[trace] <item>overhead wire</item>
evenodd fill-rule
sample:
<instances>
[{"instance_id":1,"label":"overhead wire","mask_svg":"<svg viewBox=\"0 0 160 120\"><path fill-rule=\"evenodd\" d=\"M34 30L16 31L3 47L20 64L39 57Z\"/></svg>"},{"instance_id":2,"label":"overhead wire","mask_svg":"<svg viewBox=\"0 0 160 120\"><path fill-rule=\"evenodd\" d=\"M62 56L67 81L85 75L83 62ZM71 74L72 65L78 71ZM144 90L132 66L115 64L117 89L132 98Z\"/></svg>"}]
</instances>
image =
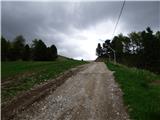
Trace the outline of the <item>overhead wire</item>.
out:
<instances>
[{"instance_id":1,"label":"overhead wire","mask_svg":"<svg viewBox=\"0 0 160 120\"><path fill-rule=\"evenodd\" d=\"M120 13L119 15L116 23L112 34L112 39L114 35L116 30L121 16L125 5L126 0L124 0L121 8Z\"/></svg>"}]
</instances>

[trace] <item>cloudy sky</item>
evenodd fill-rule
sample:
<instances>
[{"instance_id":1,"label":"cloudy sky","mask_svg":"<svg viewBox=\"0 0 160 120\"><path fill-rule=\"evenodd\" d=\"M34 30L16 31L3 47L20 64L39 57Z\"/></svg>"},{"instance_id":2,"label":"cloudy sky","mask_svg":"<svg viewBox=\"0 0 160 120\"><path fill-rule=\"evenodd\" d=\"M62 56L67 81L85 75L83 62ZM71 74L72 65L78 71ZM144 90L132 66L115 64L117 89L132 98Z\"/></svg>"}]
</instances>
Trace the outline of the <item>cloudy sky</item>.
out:
<instances>
[{"instance_id":1,"label":"cloudy sky","mask_svg":"<svg viewBox=\"0 0 160 120\"><path fill-rule=\"evenodd\" d=\"M96 58L95 52L98 42L103 42L98 39L106 40L104 39L111 39L112 37L113 30L115 26L123 1L111 2L107 1L95 2L33 2L2 2L1 17L1 22L2 34L6 39L12 40L18 35L23 35L29 44L35 38L40 38L45 42L47 46L54 44L58 47L58 54L77 59L84 59L90 60ZM126 35L132 31L140 31L144 30L148 25L155 31L160 29L160 1L150 2L140 1L126 1L123 12L116 30L115 35L122 33Z\"/></svg>"}]
</instances>

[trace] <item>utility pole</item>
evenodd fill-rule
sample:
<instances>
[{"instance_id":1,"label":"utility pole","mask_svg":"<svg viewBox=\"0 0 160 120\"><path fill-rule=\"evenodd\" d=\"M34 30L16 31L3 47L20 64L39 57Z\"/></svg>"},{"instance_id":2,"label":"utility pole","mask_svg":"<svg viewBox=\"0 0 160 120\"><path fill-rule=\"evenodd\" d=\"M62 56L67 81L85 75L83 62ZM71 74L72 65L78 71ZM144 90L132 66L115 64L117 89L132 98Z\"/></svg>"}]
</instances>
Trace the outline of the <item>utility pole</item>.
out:
<instances>
[{"instance_id":1,"label":"utility pole","mask_svg":"<svg viewBox=\"0 0 160 120\"><path fill-rule=\"evenodd\" d=\"M110 48L112 51L114 55L114 63L116 63L116 54L115 50L108 45L106 43L106 46Z\"/></svg>"}]
</instances>

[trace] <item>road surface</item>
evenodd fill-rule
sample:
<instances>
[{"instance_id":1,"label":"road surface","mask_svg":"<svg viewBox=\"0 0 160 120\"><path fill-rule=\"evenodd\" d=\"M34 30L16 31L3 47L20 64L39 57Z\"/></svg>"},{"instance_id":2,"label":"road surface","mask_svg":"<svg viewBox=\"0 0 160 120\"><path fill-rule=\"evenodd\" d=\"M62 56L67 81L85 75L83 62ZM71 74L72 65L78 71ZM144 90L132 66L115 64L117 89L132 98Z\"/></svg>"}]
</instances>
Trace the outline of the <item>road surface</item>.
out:
<instances>
[{"instance_id":1,"label":"road surface","mask_svg":"<svg viewBox=\"0 0 160 120\"><path fill-rule=\"evenodd\" d=\"M128 120L129 118L124 106L123 103L122 97L122 93L120 89L115 81L111 71L108 70L106 66L103 62L92 62L94 63L86 64L85 69L79 72L75 75L67 79L66 82L59 87L52 93L44 99L41 101L35 103L28 109L24 111L14 119L27 120L81 120Z\"/></svg>"}]
</instances>

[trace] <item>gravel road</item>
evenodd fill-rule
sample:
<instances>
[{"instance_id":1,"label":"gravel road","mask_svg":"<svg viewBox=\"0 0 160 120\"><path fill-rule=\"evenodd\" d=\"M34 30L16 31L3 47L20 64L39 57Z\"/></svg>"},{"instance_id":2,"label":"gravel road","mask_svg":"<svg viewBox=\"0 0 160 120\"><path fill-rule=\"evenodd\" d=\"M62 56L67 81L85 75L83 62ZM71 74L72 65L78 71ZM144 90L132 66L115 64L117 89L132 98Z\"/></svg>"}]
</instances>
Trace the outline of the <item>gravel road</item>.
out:
<instances>
[{"instance_id":1,"label":"gravel road","mask_svg":"<svg viewBox=\"0 0 160 120\"><path fill-rule=\"evenodd\" d=\"M108 70L106 66L103 62L95 62L85 65L85 69L73 76L68 79L67 79L65 83L59 87L52 93L44 99L38 102L36 102L28 109L22 112L15 118L13 119L24 120L129 120L128 114L126 112L122 99L122 92L115 81L111 71Z\"/></svg>"}]
</instances>

